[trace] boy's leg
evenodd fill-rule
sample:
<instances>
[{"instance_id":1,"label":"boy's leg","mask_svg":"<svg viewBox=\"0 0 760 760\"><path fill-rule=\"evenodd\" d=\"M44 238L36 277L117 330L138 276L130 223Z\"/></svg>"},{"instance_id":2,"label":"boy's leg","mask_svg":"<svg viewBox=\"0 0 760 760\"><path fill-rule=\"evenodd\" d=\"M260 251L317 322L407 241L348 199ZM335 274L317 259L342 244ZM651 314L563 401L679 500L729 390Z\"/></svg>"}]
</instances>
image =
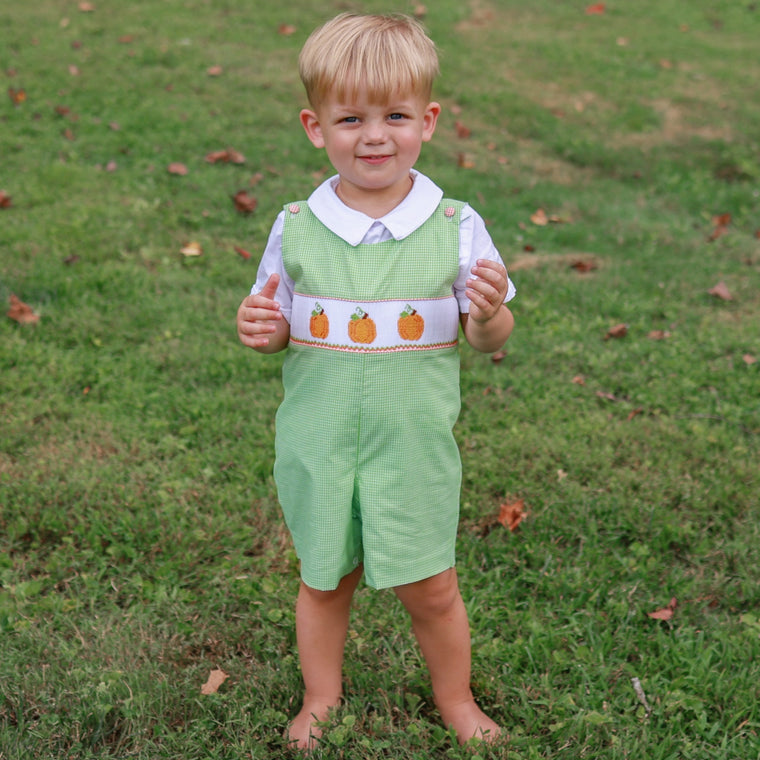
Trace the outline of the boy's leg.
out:
<instances>
[{"instance_id":1,"label":"boy's leg","mask_svg":"<svg viewBox=\"0 0 760 760\"><path fill-rule=\"evenodd\" d=\"M342 579L337 589L333 591L318 591L309 587L302 581L296 606L296 630L301 669L305 687L302 709L288 727L288 741L299 749L311 749L321 734L315 723L326 720L330 709L339 703L342 695L342 665L352 597L362 574L361 566Z\"/></svg>"},{"instance_id":2,"label":"boy's leg","mask_svg":"<svg viewBox=\"0 0 760 760\"><path fill-rule=\"evenodd\" d=\"M500 727L482 712L475 702L470 688L471 660L470 630L465 607L459 591L456 570L452 568L442 573L419 582L395 587L395 592L411 616L413 629L421 648L431 676L434 698L445 725L453 727L461 744L474 737L492 740L500 734Z\"/></svg>"}]
</instances>

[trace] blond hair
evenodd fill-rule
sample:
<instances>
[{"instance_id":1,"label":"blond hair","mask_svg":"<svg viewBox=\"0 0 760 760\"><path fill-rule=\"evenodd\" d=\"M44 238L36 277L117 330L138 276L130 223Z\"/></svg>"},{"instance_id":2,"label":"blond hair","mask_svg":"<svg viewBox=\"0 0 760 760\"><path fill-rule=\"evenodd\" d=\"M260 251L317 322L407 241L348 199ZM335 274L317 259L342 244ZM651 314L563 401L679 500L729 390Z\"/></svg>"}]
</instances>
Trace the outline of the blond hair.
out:
<instances>
[{"instance_id":1,"label":"blond hair","mask_svg":"<svg viewBox=\"0 0 760 760\"><path fill-rule=\"evenodd\" d=\"M336 17L313 32L307 40L299 56L299 71L310 103L314 107L332 93L340 99L355 98L361 92L376 102L384 102L397 93L411 93L429 100L434 79L439 72L438 59L434 44L417 21L405 15L365 15L345 13Z\"/></svg>"}]
</instances>

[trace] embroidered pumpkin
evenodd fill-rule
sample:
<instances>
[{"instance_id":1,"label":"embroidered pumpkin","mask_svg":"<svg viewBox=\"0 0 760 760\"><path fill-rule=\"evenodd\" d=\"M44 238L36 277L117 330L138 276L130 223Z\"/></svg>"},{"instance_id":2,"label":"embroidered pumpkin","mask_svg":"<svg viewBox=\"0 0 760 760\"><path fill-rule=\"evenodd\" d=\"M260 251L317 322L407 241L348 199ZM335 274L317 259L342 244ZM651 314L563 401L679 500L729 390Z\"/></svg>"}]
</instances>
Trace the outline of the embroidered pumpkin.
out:
<instances>
[{"instance_id":1,"label":"embroidered pumpkin","mask_svg":"<svg viewBox=\"0 0 760 760\"><path fill-rule=\"evenodd\" d=\"M398 322L398 332L401 338L405 340L412 341L419 340L423 334L424 328L424 321L421 315L408 304L401 313Z\"/></svg>"},{"instance_id":2,"label":"embroidered pumpkin","mask_svg":"<svg viewBox=\"0 0 760 760\"><path fill-rule=\"evenodd\" d=\"M324 310L319 303L315 303L315 308L311 314L309 326L311 335L314 337L321 339L325 339L329 333L329 320Z\"/></svg>"},{"instance_id":3,"label":"embroidered pumpkin","mask_svg":"<svg viewBox=\"0 0 760 760\"><path fill-rule=\"evenodd\" d=\"M370 344L375 340L377 332L375 323L361 307L357 307L356 311L351 317L348 327L348 333L349 337L353 342L366 344Z\"/></svg>"}]
</instances>

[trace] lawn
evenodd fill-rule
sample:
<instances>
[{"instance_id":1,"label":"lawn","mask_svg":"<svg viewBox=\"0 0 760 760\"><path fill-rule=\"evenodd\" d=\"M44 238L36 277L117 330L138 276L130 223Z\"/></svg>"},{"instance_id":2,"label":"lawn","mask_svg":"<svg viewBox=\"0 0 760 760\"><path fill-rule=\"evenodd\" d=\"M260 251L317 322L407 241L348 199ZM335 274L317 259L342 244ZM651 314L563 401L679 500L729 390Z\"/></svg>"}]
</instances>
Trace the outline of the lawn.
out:
<instances>
[{"instance_id":1,"label":"lawn","mask_svg":"<svg viewBox=\"0 0 760 760\"><path fill-rule=\"evenodd\" d=\"M463 406L456 432L465 465L457 567L472 626L474 693L511 735L505 747L459 748L438 722L425 669L406 618L392 592L358 591L347 644L345 700L315 758L755 760L760 758L760 192L759 5L748 2L585 2L483 0L412 3L204 0L119 3L42 0L0 8L0 351L0 758L255 759L283 757L282 733L301 693L293 624L299 567L280 517L271 472L282 355L260 356L237 342L236 307L249 290L271 225L283 203L308 196L330 167L304 137L296 115L305 102L295 65L298 51L312 27L343 9L417 11L441 50L442 73L434 93L444 113L418 165L452 196L470 201L484 217L517 285L515 332L501 356L461 349ZM502 509L521 505L525 516L513 531L499 521ZM217 669L229 676L210 694L201 688Z\"/></svg>"}]
</instances>

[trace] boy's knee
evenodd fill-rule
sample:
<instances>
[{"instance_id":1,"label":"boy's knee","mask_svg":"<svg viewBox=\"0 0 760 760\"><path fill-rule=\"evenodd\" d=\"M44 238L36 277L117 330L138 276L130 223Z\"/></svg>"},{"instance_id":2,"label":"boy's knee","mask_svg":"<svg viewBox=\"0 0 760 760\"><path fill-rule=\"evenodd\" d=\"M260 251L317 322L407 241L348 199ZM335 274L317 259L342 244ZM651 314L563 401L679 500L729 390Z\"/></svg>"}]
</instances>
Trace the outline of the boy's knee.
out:
<instances>
[{"instance_id":1,"label":"boy's knee","mask_svg":"<svg viewBox=\"0 0 760 760\"><path fill-rule=\"evenodd\" d=\"M429 618L439 617L448 613L459 603L460 597L456 573L453 569L427 579L396 588L396 593L409 612L414 616Z\"/></svg>"}]
</instances>

